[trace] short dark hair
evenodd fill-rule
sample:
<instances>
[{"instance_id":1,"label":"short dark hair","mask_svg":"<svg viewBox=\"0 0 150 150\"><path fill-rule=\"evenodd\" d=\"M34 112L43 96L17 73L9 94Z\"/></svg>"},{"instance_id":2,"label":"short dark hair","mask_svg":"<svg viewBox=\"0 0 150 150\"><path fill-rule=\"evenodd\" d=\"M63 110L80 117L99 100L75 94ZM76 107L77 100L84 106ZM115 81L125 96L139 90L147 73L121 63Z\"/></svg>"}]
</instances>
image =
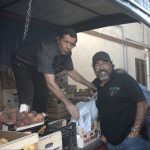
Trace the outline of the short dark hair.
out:
<instances>
[{"instance_id":1,"label":"short dark hair","mask_svg":"<svg viewBox=\"0 0 150 150\"><path fill-rule=\"evenodd\" d=\"M77 34L73 29L69 28L65 28L61 30L58 34L59 37L62 38L63 38L63 36L67 34L74 38L76 38L76 42L77 40Z\"/></svg>"}]
</instances>

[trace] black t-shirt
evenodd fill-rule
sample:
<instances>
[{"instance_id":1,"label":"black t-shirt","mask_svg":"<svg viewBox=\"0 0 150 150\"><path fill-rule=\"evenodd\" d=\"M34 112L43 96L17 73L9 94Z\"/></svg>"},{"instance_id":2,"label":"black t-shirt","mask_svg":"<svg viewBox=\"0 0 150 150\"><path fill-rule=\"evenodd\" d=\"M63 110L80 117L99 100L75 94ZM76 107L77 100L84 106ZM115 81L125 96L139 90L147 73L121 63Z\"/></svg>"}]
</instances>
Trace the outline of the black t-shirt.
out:
<instances>
[{"instance_id":1,"label":"black t-shirt","mask_svg":"<svg viewBox=\"0 0 150 150\"><path fill-rule=\"evenodd\" d=\"M71 57L71 51L69 54L65 55L61 55L60 51L57 44L56 40L49 41L47 40L43 40L45 41L35 42L31 42L25 43L21 46L18 49L16 55L17 59L29 65L35 66L38 70L38 71L43 73L44 74L51 74L60 72L64 70L66 70L70 71L74 69L73 64Z\"/></svg>"},{"instance_id":2,"label":"black t-shirt","mask_svg":"<svg viewBox=\"0 0 150 150\"><path fill-rule=\"evenodd\" d=\"M98 90L98 99L96 103L99 113L100 122L101 126L102 134L106 136L109 142L113 144L113 145L117 145L121 143L127 136L130 132L132 127L135 120L136 110L136 103L143 100L146 100L142 91L138 84L131 76L126 73L116 73L114 70L112 73L111 80L102 87L99 86L100 80L96 79L92 82L97 86Z\"/></svg>"}]
</instances>

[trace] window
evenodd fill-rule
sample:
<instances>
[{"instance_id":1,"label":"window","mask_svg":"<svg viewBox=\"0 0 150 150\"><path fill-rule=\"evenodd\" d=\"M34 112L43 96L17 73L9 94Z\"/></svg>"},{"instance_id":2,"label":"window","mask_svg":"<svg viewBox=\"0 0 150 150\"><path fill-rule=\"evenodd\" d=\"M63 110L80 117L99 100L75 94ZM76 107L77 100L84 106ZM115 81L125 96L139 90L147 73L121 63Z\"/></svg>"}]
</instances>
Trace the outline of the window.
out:
<instances>
[{"instance_id":1,"label":"window","mask_svg":"<svg viewBox=\"0 0 150 150\"><path fill-rule=\"evenodd\" d=\"M135 0L136 2L147 10L149 11L150 9L150 0Z\"/></svg>"},{"instance_id":2,"label":"window","mask_svg":"<svg viewBox=\"0 0 150 150\"><path fill-rule=\"evenodd\" d=\"M140 59L136 58L135 57L135 62L136 74L136 78L137 82L142 84L146 86L146 64L145 60Z\"/></svg>"}]
</instances>

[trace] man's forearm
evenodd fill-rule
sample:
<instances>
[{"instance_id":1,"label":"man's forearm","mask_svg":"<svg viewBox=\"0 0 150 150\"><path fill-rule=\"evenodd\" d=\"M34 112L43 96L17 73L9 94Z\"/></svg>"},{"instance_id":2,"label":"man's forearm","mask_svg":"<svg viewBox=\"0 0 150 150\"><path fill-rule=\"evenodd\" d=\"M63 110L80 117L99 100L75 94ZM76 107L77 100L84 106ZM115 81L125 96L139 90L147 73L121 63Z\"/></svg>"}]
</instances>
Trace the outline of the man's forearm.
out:
<instances>
[{"instance_id":1,"label":"man's forearm","mask_svg":"<svg viewBox=\"0 0 150 150\"><path fill-rule=\"evenodd\" d=\"M50 75L45 75L45 77L48 89L53 93L55 97L66 105L69 103L70 103L70 102L62 92L59 87L56 83L54 79L51 79L53 78L48 76Z\"/></svg>"},{"instance_id":2,"label":"man's forearm","mask_svg":"<svg viewBox=\"0 0 150 150\"><path fill-rule=\"evenodd\" d=\"M71 71L67 71L68 75L74 80L77 82L82 84L90 88L91 89L96 89L93 84L89 82L75 70Z\"/></svg>"},{"instance_id":3,"label":"man's forearm","mask_svg":"<svg viewBox=\"0 0 150 150\"><path fill-rule=\"evenodd\" d=\"M140 132L141 129L145 121L148 109L148 105L146 101L140 101L142 102L138 102L137 105L137 109L136 114L135 121L132 128L134 131L134 129Z\"/></svg>"},{"instance_id":4,"label":"man's forearm","mask_svg":"<svg viewBox=\"0 0 150 150\"><path fill-rule=\"evenodd\" d=\"M135 105L137 105L137 108L135 120L133 125L131 129L131 131L128 136L129 137L131 138L139 135L142 127L145 121L147 113L148 107L147 102L146 101L142 101L140 102L139 102Z\"/></svg>"},{"instance_id":5,"label":"man's forearm","mask_svg":"<svg viewBox=\"0 0 150 150\"><path fill-rule=\"evenodd\" d=\"M48 84L48 88L51 90L55 97L59 98L57 99L59 100L65 104L66 105L68 105L70 102L62 92L58 86L56 84L55 86L50 84Z\"/></svg>"},{"instance_id":6,"label":"man's forearm","mask_svg":"<svg viewBox=\"0 0 150 150\"><path fill-rule=\"evenodd\" d=\"M71 102L69 101L71 100L67 99L60 89L58 85L57 85L55 81L54 76L53 74L45 74L44 76L49 90L52 91L52 92L60 101L64 103L66 108L71 115L73 119L78 120L79 118L79 112L75 105Z\"/></svg>"}]
</instances>

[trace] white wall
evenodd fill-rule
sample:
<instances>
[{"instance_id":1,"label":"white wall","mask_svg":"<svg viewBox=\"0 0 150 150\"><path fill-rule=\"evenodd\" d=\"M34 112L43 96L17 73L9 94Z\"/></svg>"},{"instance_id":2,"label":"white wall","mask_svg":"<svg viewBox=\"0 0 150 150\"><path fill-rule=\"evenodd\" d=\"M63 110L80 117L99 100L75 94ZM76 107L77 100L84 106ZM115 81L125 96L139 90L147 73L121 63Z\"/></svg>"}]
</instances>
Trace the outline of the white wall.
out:
<instances>
[{"instance_id":1,"label":"white wall","mask_svg":"<svg viewBox=\"0 0 150 150\"><path fill-rule=\"evenodd\" d=\"M97 37L83 32L82 33L78 33L78 40L77 45L72 51L72 57L75 69L88 80L92 81L95 77L92 66L92 58L95 53L99 51L105 51L109 53L115 66L115 68L123 68L127 70L129 74L131 74L135 79L135 57L137 58L144 59L144 51L139 49L134 48L122 43L118 43L114 41L108 40L101 37ZM150 43L149 37L150 33L149 28L148 29L145 25L138 23L131 23L133 24L129 24L118 26L107 27L94 30L98 33L102 33L125 41L130 40L134 43L142 44L146 44L149 45ZM81 89L86 87L84 86L79 84L69 79L69 84L73 84L77 85L78 89Z\"/></svg>"}]
</instances>

